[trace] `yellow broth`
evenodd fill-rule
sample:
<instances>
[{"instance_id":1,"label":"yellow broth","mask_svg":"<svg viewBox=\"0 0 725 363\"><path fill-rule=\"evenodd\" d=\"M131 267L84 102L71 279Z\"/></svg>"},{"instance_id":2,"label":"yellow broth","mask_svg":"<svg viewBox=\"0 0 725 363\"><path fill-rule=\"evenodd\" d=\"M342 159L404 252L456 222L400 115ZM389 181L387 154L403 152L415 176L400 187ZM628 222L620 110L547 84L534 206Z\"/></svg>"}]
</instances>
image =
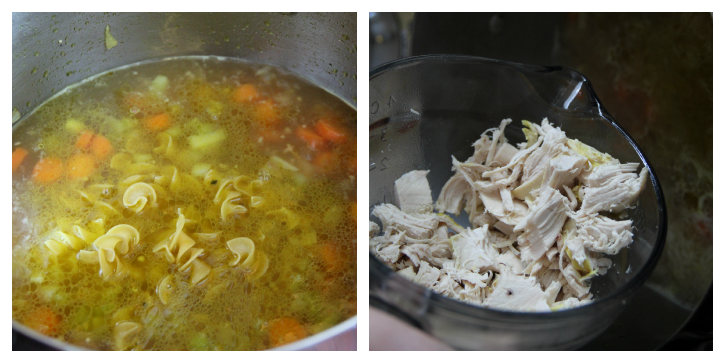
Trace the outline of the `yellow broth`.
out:
<instances>
[{"instance_id":1,"label":"yellow broth","mask_svg":"<svg viewBox=\"0 0 725 363\"><path fill-rule=\"evenodd\" d=\"M274 67L213 58L179 58L129 66L99 76L65 90L31 114L13 130L13 290L13 319L49 336L86 348L109 350L258 350L283 345L326 329L356 314L356 159L355 110L327 92L299 78ZM104 278L98 263L81 262L80 253L96 254L95 241L117 225L131 225L141 236L126 254L115 251L125 270ZM179 271L181 262L170 263L161 252L151 251L160 242L173 237L181 214L185 216L183 231L202 252L195 258L212 269L200 282L192 284L190 267ZM254 241L256 261L249 266L233 265L236 256L225 242L244 236ZM153 187L157 199L138 210L123 201L130 185L141 182ZM236 211L222 218L219 196L227 198ZM171 291L164 304L158 290ZM47 160L57 161L51 169Z\"/></svg>"}]
</instances>

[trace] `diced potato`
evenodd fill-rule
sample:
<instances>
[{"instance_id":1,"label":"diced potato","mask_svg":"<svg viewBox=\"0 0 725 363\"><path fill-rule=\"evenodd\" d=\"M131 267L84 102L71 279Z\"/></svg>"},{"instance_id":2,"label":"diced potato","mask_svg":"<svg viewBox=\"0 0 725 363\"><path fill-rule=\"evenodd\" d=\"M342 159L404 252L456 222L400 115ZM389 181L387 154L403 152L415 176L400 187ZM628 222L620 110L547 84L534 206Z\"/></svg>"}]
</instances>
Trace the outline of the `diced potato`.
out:
<instances>
[{"instance_id":1,"label":"diced potato","mask_svg":"<svg viewBox=\"0 0 725 363\"><path fill-rule=\"evenodd\" d=\"M65 125L65 129L73 133L80 133L85 129L85 125L81 122L75 119L71 118L66 121Z\"/></svg>"},{"instance_id":2,"label":"diced potato","mask_svg":"<svg viewBox=\"0 0 725 363\"><path fill-rule=\"evenodd\" d=\"M155 77L155 79L151 82L150 89L161 93L163 93L168 88L169 84L169 80L166 76L160 75L159 75Z\"/></svg>"},{"instance_id":3,"label":"diced potato","mask_svg":"<svg viewBox=\"0 0 725 363\"><path fill-rule=\"evenodd\" d=\"M196 150L200 150L207 149L214 146L218 145L226 139L226 134L223 129L218 129L212 132L200 135L195 135L188 138L191 148Z\"/></svg>"}]
</instances>

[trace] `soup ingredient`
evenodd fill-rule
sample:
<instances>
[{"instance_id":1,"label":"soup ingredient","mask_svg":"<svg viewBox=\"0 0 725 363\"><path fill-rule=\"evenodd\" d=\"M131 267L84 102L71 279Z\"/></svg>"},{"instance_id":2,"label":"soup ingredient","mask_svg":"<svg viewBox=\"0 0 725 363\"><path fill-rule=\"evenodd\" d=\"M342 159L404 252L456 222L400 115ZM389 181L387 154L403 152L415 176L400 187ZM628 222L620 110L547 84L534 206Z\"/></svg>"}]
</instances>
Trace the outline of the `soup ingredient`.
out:
<instances>
[{"instance_id":1,"label":"soup ingredient","mask_svg":"<svg viewBox=\"0 0 725 363\"><path fill-rule=\"evenodd\" d=\"M148 119L144 122L144 126L149 130L154 132L159 131L165 130L171 126L171 122L168 114L162 113Z\"/></svg>"},{"instance_id":2,"label":"soup ingredient","mask_svg":"<svg viewBox=\"0 0 725 363\"><path fill-rule=\"evenodd\" d=\"M269 337L270 341L273 346L278 346L293 342L302 339L307 335L304 328L300 324L299 322L292 318L286 317L274 320L270 323L269 332Z\"/></svg>"},{"instance_id":3,"label":"soup ingredient","mask_svg":"<svg viewBox=\"0 0 725 363\"><path fill-rule=\"evenodd\" d=\"M64 169L63 162L56 158L48 157L40 160L35 166L33 170L32 178L36 181L42 183L47 183L55 181L59 179L63 175Z\"/></svg>"},{"instance_id":4,"label":"soup ingredient","mask_svg":"<svg viewBox=\"0 0 725 363\"><path fill-rule=\"evenodd\" d=\"M249 103L253 102L257 100L259 96L257 90L255 86L247 83L242 85L235 89L233 98L236 102L245 103L243 102Z\"/></svg>"},{"instance_id":5,"label":"soup ingredient","mask_svg":"<svg viewBox=\"0 0 725 363\"><path fill-rule=\"evenodd\" d=\"M68 169L68 177L72 179L81 178L85 178L91 175L96 171L95 160L94 156L86 154L76 154L69 159L67 167Z\"/></svg>"},{"instance_id":6,"label":"soup ingredient","mask_svg":"<svg viewBox=\"0 0 725 363\"><path fill-rule=\"evenodd\" d=\"M13 151L12 156L12 172L15 172L22 163L28 154L27 150L21 147L19 147Z\"/></svg>"},{"instance_id":7,"label":"soup ingredient","mask_svg":"<svg viewBox=\"0 0 725 363\"><path fill-rule=\"evenodd\" d=\"M295 133L300 139L306 142L308 147L312 150L320 151L327 149L327 144L326 140L319 135L313 131L303 127L299 127Z\"/></svg>"},{"instance_id":8,"label":"soup ingredient","mask_svg":"<svg viewBox=\"0 0 725 363\"><path fill-rule=\"evenodd\" d=\"M328 140L335 143L343 143L346 139L346 135L342 130L338 130L332 123L323 119L319 119L315 125L315 130L319 135Z\"/></svg>"},{"instance_id":9,"label":"soup ingredient","mask_svg":"<svg viewBox=\"0 0 725 363\"><path fill-rule=\"evenodd\" d=\"M114 47L118 44L117 40L113 37L110 31L110 25L106 25L104 34L105 36L105 45L107 50L109 50Z\"/></svg>"},{"instance_id":10,"label":"soup ingredient","mask_svg":"<svg viewBox=\"0 0 725 363\"><path fill-rule=\"evenodd\" d=\"M476 305L511 311L551 311L579 306L591 302L590 279L606 273L612 262L603 255L614 255L633 242L632 220L615 220L617 214L633 206L647 182L647 168L637 174L638 163L621 164L618 160L576 140L568 139L563 131L554 127L545 118L540 125L523 120L526 142L513 147L503 137L504 128L512 121L506 118L499 127L485 132L474 144L474 154L463 163L452 157L454 174L444 186L434 207L439 211L457 215L463 210L467 211L472 228L464 228L454 224L442 214L434 214L431 191L426 178L428 171L410 171L395 182L395 205L384 204L374 207L373 214L383 223L383 228L371 221L369 226L371 252L403 276L443 295Z\"/></svg>"},{"instance_id":11,"label":"soup ingredient","mask_svg":"<svg viewBox=\"0 0 725 363\"><path fill-rule=\"evenodd\" d=\"M29 327L45 335L54 336L58 333L58 326L60 323L60 317L52 309L43 306L35 310L31 318L26 323Z\"/></svg>"},{"instance_id":12,"label":"soup ingredient","mask_svg":"<svg viewBox=\"0 0 725 363\"><path fill-rule=\"evenodd\" d=\"M428 171L412 171L404 175L395 182L395 201L402 211L406 213L420 213L431 212L433 203L429 186L426 177Z\"/></svg>"}]
</instances>

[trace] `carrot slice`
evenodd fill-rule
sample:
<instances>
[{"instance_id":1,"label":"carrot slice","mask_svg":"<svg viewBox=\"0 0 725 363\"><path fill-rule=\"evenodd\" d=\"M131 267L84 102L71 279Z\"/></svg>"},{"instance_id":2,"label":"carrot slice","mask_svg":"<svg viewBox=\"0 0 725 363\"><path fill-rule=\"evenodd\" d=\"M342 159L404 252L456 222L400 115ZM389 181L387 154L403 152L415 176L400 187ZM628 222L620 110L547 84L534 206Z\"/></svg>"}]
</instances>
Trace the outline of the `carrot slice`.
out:
<instances>
[{"instance_id":1,"label":"carrot slice","mask_svg":"<svg viewBox=\"0 0 725 363\"><path fill-rule=\"evenodd\" d=\"M321 119L315 124L315 130L319 135L328 140L334 143L343 143L348 138L344 131L335 126L329 121Z\"/></svg>"},{"instance_id":2,"label":"carrot slice","mask_svg":"<svg viewBox=\"0 0 725 363\"><path fill-rule=\"evenodd\" d=\"M162 113L155 116L149 118L144 121L145 128L151 131L161 131L166 129L171 126L171 120L167 113Z\"/></svg>"},{"instance_id":3,"label":"carrot slice","mask_svg":"<svg viewBox=\"0 0 725 363\"><path fill-rule=\"evenodd\" d=\"M269 338L272 346L278 346L290 343L305 338L307 334L304 328L296 319L288 317L284 317L282 318L276 319L270 322L269 329Z\"/></svg>"},{"instance_id":4,"label":"carrot slice","mask_svg":"<svg viewBox=\"0 0 725 363\"><path fill-rule=\"evenodd\" d=\"M295 132L296 136L307 143L308 147L313 150L323 150L327 149L327 144L326 140L313 131L302 127L298 127Z\"/></svg>"},{"instance_id":5,"label":"carrot slice","mask_svg":"<svg viewBox=\"0 0 725 363\"><path fill-rule=\"evenodd\" d=\"M262 124L268 125L272 125L278 123L279 119L278 113L275 105L273 101L269 100L264 100L256 104L256 112L257 116Z\"/></svg>"},{"instance_id":6,"label":"carrot slice","mask_svg":"<svg viewBox=\"0 0 725 363\"><path fill-rule=\"evenodd\" d=\"M91 132L83 131L79 136L76 142L75 147L79 149L87 150L91 145L92 139L94 138L94 134Z\"/></svg>"},{"instance_id":7,"label":"carrot slice","mask_svg":"<svg viewBox=\"0 0 725 363\"><path fill-rule=\"evenodd\" d=\"M338 157L333 153L329 151L321 151L315 155L313 159L313 163L321 172L325 173L329 173L336 169L338 165Z\"/></svg>"},{"instance_id":8,"label":"carrot slice","mask_svg":"<svg viewBox=\"0 0 725 363\"><path fill-rule=\"evenodd\" d=\"M18 147L12 154L12 172L15 172L28 154L27 150L21 147Z\"/></svg>"},{"instance_id":9,"label":"carrot slice","mask_svg":"<svg viewBox=\"0 0 725 363\"><path fill-rule=\"evenodd\" d=\"M54 158L42 158L35 166L33 172L32 177L35 181L43 183L53 182L61 177L63 173L63 163L60 159Z\"/></svg>"},{"instance_id":10,"label":"carrot slice","mask_svg":"<svg viewBox=\"0 0 725 363\"><path fill-rule=\"evenodd\" d=\"M114 148L108 139L101 135L96 135L92 140L91 144L91 148L94 154L98 159L102 160L109 156L113 152Z\"/></svg>"},{"instance_id":11,"label":"carrot slice","mask_svg":"<svg viewBox=\"0 0 725 363\"><path fill-rule=\"evenodd\" d=\"M243 103L247 103L252 102L257 100L259 96L257 90L255 86L251 84L244 84L237 88L236 88L233 94L233 99L237 102Z\"/></svg>"},{"instance_id":12,"label":"carrot slice","mask_svg":"<svg viewBox=\"0 0 725 363\"><path fill-rule=\"evenodd\" d=\"M94 173L96 170L95 159L93 156L86 154L78 154L71 157L68 161L67 165L69 178L74 179L78 178L87 177Z\"/></svg>"},{"instance_id":13,"label":"carrot slice","mask_svg":"<svg viewBox=\"0 0 725 363\"><path fill-rule=\"evenodd\" d=\"M333 272L338 271L342 268L343 264L343 257L338 245L332 242L327 242L323 243L320 247L320 254L326 267L328 272Z\"/></svg>"},{"instance_id":14,"label":"carrot slice","mask_svg":"<svg viewBox=\"0 0 725 363\"><path fill-rule=\"evenodd\" d=\"M58 326L61 320L59 316L52 309L45 307L40 307L25 321L25 325L45 335L51 336L56 334L58 331Z\"/></svg>"}]
</instances>

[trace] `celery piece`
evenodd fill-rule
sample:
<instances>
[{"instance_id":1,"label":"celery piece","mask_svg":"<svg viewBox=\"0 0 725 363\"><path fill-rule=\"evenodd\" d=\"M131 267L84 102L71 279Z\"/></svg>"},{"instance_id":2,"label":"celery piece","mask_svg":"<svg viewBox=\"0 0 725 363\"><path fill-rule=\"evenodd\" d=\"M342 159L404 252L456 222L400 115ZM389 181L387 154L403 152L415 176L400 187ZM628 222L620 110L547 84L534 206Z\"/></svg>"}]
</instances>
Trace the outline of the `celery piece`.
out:
<instances>
[{"instance_id":1,"label":"celery piece","mask_svg":"<svg viewBox=\"0 0 725 363\"><path fill-rule=\"evenodd\" d=\"M527 141L527 148L530 147L535 144L538 139L539 135L536 129L531 122L526 120L522 120L522 124L525 126L522 129Z\"/></svg>"},{"instance_id":2,"label":"celery piece","mask_svg":"<svg viewBox=\"0 0 725 363\"><path fill-rule=\"evenodd\" d=\"M619 164L619 161L607 153L603 153L594 148L575 139L569 139L567 142L567 146L577 153L587 158L590 162L593 167L604 165L610 165Z\"/></svg>"}]
</instances>

